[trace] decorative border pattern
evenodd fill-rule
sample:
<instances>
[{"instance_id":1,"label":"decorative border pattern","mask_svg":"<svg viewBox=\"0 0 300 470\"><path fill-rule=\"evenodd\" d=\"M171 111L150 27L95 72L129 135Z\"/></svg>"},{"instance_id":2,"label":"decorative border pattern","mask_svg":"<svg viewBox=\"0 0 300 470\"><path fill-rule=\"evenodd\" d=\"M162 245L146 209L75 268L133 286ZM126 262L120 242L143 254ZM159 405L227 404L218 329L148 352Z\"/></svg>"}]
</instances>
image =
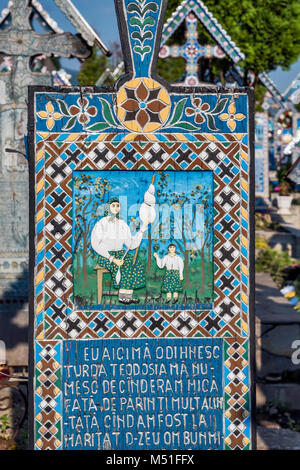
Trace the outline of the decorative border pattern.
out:
<instances>
[{"instance_id":1,"label":"decorative border pattern","mask_svg":"<svg viewBox=\"0 0 300 470\"><path fill-rule=\"evenodd\" d=\"M36 395L35 406L35 434L36 438L35 445L36 450L61 450L62 442L62 384L61 379L62 359L61 342L57 341L43 341L36 342L35 375L35 391Z\"/></svg>"},{"instance_id":2,"label":"decorative border pattern","mask_svg":"<svg viewBox=\"0 0 300 470\"><path fill-rule=\"evenodd\" d=\"M224 338L224 397L225 407L224 411L225 415L224 422L224 450L250 450L251 434L250 403L250 387L249 364L249 340L236 337L234 338Z\"/></svg>"},{"instance_id":3,"label":"decorative border pattern","mask_svg":"<svg viewBox=\"0 0 300 470\"><path fill-rule=\"evenodd\" d=\"M92 140L81 134L64 135L63 143L60 135L53 134L38 142L36 150L36 204L36 311L37 339L99 337L138 337L146 331L150 336L162 337L169 333L184 336L191 336L191 329L196 336L219 336L239 334L247 337L248 331L248 164L248 147L243 142L245 136L226 135L227 141L219 142L205 139L199 134L199 142L177 142L176 137L168 135L170 141L158 144L153 143L99 142ZM154 170L213 170L215 185L215 215L214 219L215 233L214 255L216 300L214 311L191 311L188 321L184 310L160 311L158 305L149 305L150 311L144 312L127 310L121 311L77 311L72 302L72 274L71 270L72 236L72 170L88 169L112 170L116 169L131 170L143 169ZM189 322L187 329L180 327L180 317ZM132 327L122 323L121 317L125 315ZM159 330L154 326L158 320L160 324Z\"/></svg>"}]
</instances>

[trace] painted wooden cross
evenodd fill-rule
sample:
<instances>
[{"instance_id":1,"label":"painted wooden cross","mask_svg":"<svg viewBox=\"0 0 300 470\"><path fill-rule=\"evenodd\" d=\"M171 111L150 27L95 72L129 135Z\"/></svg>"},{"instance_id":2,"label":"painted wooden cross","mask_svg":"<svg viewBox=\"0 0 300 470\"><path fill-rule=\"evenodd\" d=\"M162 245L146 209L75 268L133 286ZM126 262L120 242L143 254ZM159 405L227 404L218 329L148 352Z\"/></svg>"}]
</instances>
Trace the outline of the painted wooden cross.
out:
<instances>
[{"instance_id":1,"label":"painted wooden cross","mask_svg":"<svg viewBox=\"0 0 300 470\"><path fill-rule=\"evenodd\" d=\"M221 59L226 56L222 49L218 46L213 46L209 45L203 46L198 43L198 20L194 14L191 11L186 18L186 43L180 46L178 45L169 46L165 45L160 49L159 57L163 59L169 57L175 58L182 57L186 60L186 65L184 81L182 84L188 86L200 86L199 77L199 59L203 57L206 58L216 58Z\"/></svg>"},{"instance_id":2,"label":"painted wooden cross","mask_svg":"<svg viewBox=\"0 0 300 470\"><path fill-rule=\"evenodd\" d=\"M247 449L253 447L252 403L253 303L252 291L253 245L250 203L253 185L253 96L249 89L193 89L190 93L181 87L170 86L157 75L156 66L167 0L115 0L126 70L115 89L87 87L62 90L34 87L30 89L31 213L31 325L33 341L31 359L32 396L31 447L41 449Z\"/></svg>"}]
</instances>

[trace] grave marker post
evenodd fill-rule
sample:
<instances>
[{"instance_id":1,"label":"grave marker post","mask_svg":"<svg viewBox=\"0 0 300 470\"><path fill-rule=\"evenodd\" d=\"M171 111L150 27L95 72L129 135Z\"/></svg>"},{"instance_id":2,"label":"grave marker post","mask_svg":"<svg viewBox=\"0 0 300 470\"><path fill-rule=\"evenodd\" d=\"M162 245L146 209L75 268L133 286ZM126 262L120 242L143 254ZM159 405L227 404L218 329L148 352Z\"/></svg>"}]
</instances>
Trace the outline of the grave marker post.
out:
<instances>
[{"instance_id":1,"label":"grave marker post","mask_svg":"<svg viewBox=\"0 0 300 470\"><path fill-rule=\"evenodd\" d=\"M36 87L30 88L29 109L30 122L31 228L31 342L31 446L37 449L249 449L254 447L253 398L253 205L253 97L250 89L190 88L169 86L156 75L156 66L166 0L115 0L127 73L113 89L88 87L67 90ZM98 304L96 266L104 268L101 304ZM137 260L132 261L138 247Z\"/></svg>"}]
</instances>

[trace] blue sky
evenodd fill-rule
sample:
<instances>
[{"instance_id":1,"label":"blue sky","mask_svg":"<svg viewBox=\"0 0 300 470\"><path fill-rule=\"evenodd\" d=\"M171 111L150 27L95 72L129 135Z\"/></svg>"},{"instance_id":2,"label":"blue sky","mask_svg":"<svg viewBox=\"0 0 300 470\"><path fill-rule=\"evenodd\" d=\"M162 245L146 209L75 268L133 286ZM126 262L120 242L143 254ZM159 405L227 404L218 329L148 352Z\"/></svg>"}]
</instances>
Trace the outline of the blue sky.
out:
<instances>
[{"instance_id":1,"label":"blue sky","mask_svg":"<svg viewBox=\"0 0 300 470\"><path fill-rule=\"evenodd\" d=\"M78 8L85 18L90 24L100 35L102 39L108 46L114 41L119 41L119 36L114 5L114 0L73 0L74 5ZM298 62L291 67L290 71L285 72L280 69L270 73L270 76L278 87L279 91L283 92L300 71L300 58ZM40 0L40 2L60 27L66 31L75 32L74 28L60 11L53 0ZM75 59L61 61L63 66L70 69L79 69L79 62ZM9 0L0 0L0 8L1 10L7 6Z\"/></svg>"}]
</instances>

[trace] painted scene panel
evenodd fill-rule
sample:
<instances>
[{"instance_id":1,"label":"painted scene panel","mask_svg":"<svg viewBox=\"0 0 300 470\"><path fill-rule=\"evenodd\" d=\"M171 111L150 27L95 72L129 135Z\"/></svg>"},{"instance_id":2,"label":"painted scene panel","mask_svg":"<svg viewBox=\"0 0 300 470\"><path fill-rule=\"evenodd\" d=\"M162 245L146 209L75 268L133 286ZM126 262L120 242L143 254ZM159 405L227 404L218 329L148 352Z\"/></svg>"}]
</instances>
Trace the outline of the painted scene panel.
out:
<instances>
[{"instance_id":1,"label":"painted scene panel","mask_svg":"<svg viewBox=\"0 0 300 470\"><path fill-rule=\"evenodd\" d=\"M144 309L154 305L167 309L183 308L206 309L213 306L213 171L156 171L73 171L73 237L72 242L74 297L74 304L81 309L135 308Z\"/></svg>"}]
</instances>

